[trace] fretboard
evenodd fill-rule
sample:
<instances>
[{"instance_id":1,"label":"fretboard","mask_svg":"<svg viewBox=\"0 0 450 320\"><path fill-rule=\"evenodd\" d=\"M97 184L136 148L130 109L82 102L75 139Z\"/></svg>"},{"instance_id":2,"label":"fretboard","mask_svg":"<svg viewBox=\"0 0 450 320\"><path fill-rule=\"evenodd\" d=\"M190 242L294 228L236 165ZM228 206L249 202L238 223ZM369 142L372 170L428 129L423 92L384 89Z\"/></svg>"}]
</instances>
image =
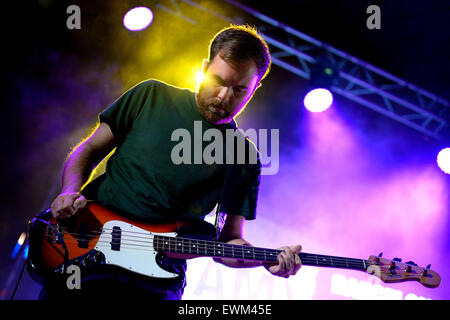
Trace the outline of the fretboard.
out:
<instances>
[{"instance_id":1,"label":"fretboard","mask_svg":"<svg viewBox=\"0 0 450 320\"><path fill-rule=\"evenodd\" d=\"M278 261L278 256L281 252L281 250L230 244L220 242L178 237L171 237L159 235L154 235L154 244L155 250L163 252L197 256L213 257L220 258L230 258L234 259L267 262L274 262ZM367 260L305 253L301 251L300 256L303 265L338 268L361 270L363 271L367 269L368 264Z\"/></svg>"}]
</instances>

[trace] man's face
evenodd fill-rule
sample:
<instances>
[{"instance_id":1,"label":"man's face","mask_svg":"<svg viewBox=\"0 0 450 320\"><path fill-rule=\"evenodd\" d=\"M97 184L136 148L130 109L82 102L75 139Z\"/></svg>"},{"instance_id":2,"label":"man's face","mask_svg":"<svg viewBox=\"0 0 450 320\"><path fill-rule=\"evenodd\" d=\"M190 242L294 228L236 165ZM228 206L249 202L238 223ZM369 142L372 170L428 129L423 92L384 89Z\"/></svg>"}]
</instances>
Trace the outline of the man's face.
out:
<instances>
[{"instance_id":1,"label":"man's face","mask_svg":"<svg viewBox=\"0 0 450 320\"><path fill-rule=\"evenodd\" d=\"M203 70L205 74L205 79L200 86L196 96L198 108L200 113L206 121L215 124L222 124L231 122L235 116L239 114L245 107L256 89L259 86L256 63L252 60L247 60L238 64L231 64L223 60L218 53L212 62L204 61Z\"/></svg>"}]
</instances>

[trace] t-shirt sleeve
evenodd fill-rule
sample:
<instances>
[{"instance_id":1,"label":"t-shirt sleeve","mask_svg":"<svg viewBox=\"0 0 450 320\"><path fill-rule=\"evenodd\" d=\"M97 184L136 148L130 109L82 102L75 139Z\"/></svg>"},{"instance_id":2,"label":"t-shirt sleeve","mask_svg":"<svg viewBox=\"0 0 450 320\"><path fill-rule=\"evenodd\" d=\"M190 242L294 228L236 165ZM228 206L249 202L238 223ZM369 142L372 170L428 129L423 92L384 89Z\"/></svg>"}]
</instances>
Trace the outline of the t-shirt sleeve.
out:
<instances>
[{"instance_id":1,"label":"t-shirt sleeve","mask_svg":"<svg viewBox=\"0 0 450 320\"><path fill-rule=\"evenodd\" d=\"M130 89L124 93L109 107L99 114L99 121L104 122L108 124L118 144L121 144L132 127L135 120L138 116L147 98L153 87L153 81L149 80L140 83Z\"/></svg>"},{"instance_id":2,"label":"t-shirt sleeve","mask_svg":"<svg viewBox=\"0 0 450 320\"><path fill-rule=\"evenodd\" d=\"M261 163L259 157L256 164L234 165L231 166L232 168L228 178L232 180L231 183L227 183L229 187L225 189L225 192L222 205L222 211L227 214L244 216L246 220L252 220L256 218L256 211L261 175Z\"/></svg>"}]
</instances>

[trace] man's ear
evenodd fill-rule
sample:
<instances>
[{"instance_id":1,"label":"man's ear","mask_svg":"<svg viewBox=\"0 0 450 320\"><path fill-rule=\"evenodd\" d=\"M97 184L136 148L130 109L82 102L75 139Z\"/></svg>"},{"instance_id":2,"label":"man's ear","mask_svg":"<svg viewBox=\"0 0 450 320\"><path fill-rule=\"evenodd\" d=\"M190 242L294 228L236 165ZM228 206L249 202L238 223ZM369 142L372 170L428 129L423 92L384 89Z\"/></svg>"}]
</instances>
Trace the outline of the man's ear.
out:
<instances>
[{"instance_id":1,"label":"man's ear","mask_svg":"<svg viewBox=\"0 0 450 320\"><path fill-rule=\"evenodd\" d=\"M255 86L254 90L253 88L252 96L254 94L259 87L261 87L262 83L261 85L261 82L258 82Z\"/></svg>"},{"instance_id":2,"label":"man's ear","mask_svg":"<svg viewBox=\"0 0 450 320\"><path fill-rule=\"evenodd\" d=\"M207 71L209 67L209 61L206 59L204 59L202 63L202 73L205 74L206 74Z\"/></svg>"}]
</instances>

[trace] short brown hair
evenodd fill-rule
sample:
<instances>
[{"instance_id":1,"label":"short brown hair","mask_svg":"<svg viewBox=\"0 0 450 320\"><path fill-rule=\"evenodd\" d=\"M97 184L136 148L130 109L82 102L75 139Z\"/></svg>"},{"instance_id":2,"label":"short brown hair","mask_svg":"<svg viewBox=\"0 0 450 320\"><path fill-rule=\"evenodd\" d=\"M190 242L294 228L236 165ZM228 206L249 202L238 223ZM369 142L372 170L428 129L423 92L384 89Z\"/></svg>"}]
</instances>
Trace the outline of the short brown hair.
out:
<instances>
[{"instance_id":1,"label":"short brown hair","mask_svg":"<svg viewBox=\"0 0 450 320\"><path fill-rule=\"evenodd\" d=\"M212 61L219 52L223 51L219 56L227 62L238 63L245 60L252 59L255 63L257 67L257 73L260 81L269 73L271 62L269 48L265 40L258 33L256 29L247 25L233 25L223 29L217 33L211 42L209 50L209 61Z\"/></svg>"}]
</instances>

